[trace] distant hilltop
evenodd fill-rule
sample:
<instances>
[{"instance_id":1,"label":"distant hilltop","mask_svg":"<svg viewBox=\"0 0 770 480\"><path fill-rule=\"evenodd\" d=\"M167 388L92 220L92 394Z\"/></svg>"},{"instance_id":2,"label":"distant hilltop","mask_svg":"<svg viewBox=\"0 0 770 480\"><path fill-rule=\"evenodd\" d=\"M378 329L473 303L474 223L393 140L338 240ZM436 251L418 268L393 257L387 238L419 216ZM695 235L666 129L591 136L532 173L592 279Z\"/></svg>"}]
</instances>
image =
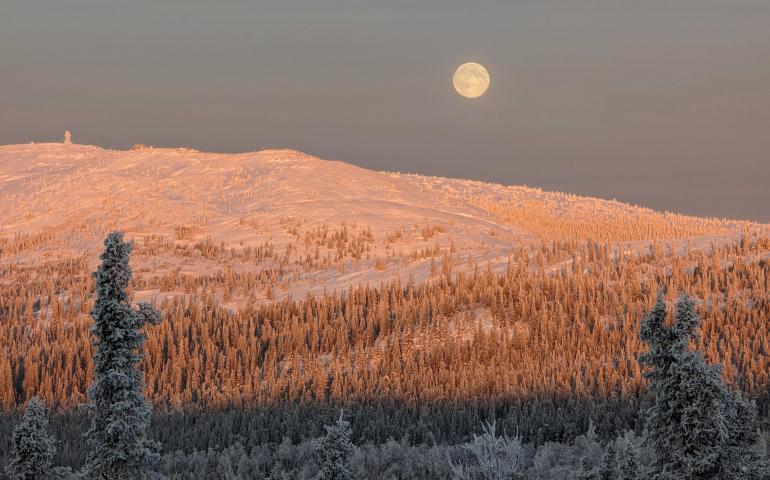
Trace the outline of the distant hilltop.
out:
<instances>
[{"instance_id":1,"label":"distant hilltop","mask_svg":"<svg viewBox=\"0 0 770 480\"><path fill-rule=\"evenodd\" d=\"M388 281L396 277L426 282L440 270L443 252L451 251L459 272L478 264L501 270L516 252L535 248L544 242L600 242L624 251L648 248L651 242L665 242L674 248L700 248L751 232L766 232L768 226L723 219L707 219L655 211L618 202L530 188L430 176L372 171L338 161L328 161L289 149L233 154L206 153L184 148L154 148L140 144L127 151L108 150L93 146L52 144L0 146L0 222L6 250L33 261L37 256L54 252L61 256L94 255L105 233L118 228L143 244L161 243L136 261L159 263L170 271L180 268L191 272L222 269L226 262L205 253L185 260L183 250L206 242L220 250L261 252L242 266L235 255L229 264L236 268L278 268L285 273L283 293L294 295L360 283Z\"/></svg>"}]
</instances>

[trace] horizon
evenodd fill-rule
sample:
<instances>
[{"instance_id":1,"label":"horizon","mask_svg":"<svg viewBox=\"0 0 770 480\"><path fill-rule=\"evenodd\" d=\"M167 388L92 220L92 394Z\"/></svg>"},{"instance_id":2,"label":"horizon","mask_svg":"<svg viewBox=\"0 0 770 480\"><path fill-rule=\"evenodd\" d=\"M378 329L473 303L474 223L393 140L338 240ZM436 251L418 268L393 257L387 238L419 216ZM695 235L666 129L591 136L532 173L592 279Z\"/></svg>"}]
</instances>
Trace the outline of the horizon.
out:
<instances>
[{"instance_id":1,"label":"horizon","mask_svg":"<svg viewBox=\"0 0 770 480\"><path fill-rule=\"evenodd\" d=\"M235 0L207 6L204 2L130 3L75 0L32 2L10 0L0 21L0 55L5 65L0 100L0 144L55 140L68 128L79 142L121 149L139 143L230 153L282 146L378 170L416 169L425 174L512 184L527 184L701 216L770 221L770 190L764 187L770 175L770 115L770 68L765 60L770 47L770 5L757 0L680 0L639 3L602 0L595 2L486 1L470 5L454 1L380 4L333 0L323 6L307 0L253 4ZM485 95L469 100L452 91L452 72L460 63L477 61L488 68L492 83Z\"/></svg>"},{"instance_id":2,"label":"horizon","mask_svg":"<svg viewBox=\"0 0 770 480\"><path fill-rule=\"evenodd\" d=\"M132 147L141 146L148 149L167 150L190 150L198 153L216 155L243 155L251 153L274 152L291 152L311 157L323 161L338 162L357 167L373 172L391 174L410 175L441 179L474 181L494 185L499 185L505 187L519 187L549 193L561 194L583 198L609 202L615 202L635 208L650 210L663 214L678 215L699 218L753 223L759 225L770 225L770 221L764 221L748 218L696 215L669 209L657 209L647 205L630 202L619 199L589 194L579 194L574 192L549 189L536 185L522 184L513 184L450 176L435 175L418 171L402 170L381 170L369 168L341 159L320 157L312 153L303 151L288 147L270 147L247 151L229 152L204 151L185 146L162 146L148 145L139 143L127 148L113 148L91 144L82 144L75 141L70 145L77 146L92 147L107 151L122 152L132 152ZM0 148L5 147L37 145L67 145L61 142L47 141L0 145Z\"/></svg>"}]
</instances>

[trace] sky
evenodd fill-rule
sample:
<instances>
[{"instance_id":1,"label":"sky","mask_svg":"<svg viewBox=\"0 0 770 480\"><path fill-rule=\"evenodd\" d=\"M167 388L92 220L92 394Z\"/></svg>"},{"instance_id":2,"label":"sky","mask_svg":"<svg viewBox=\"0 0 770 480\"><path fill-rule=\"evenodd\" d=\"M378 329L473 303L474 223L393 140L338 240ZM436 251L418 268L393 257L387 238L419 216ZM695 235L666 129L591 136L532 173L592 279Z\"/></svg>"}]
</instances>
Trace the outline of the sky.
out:
<instances>
[{"instance_id":1,"label":"sky","mask_svg":"<svg viewBox=\"0 0 770 480\"><path fill-rule=\"evenodd\" d=\"M205 151L238 152L285 147L378 170L410 172L524 185L618 200L667 211L770 222L770 0L219 0L0 0L0 144L59 141L67 128L76 142L123 149L137 143L159 146L185 146ZM453 92L451 78L456 67L469 60L485 64L493 80L488 93L477 99L466 99Z\"/></svg>"}]
</instances>

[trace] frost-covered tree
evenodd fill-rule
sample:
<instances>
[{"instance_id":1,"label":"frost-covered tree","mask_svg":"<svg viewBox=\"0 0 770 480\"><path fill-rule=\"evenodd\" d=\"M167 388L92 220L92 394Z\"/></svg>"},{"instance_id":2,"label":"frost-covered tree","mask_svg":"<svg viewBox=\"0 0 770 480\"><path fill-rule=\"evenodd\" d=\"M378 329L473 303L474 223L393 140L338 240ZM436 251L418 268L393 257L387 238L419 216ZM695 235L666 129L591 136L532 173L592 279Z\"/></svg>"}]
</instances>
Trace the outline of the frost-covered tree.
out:
<instances>
[{"instance_id":1,"label":"frost-covered tree","mask_svg":"<svg viewBox=\"0 0 770 480\"><path fill-rule=\"evenodd\" d=\"M352 480L352 475L350 465L350 460L355 448L351 440L351 428L349 422L344 421L342 411L339 419L334 425L325 427L327 432L321 443L319 451L321 459L320 471L316 477L317 480Z\"/></svg>"},{"instance_id":2,"label":"frost-covered tree","mask_svg":"<svg viewBox=\"0 0 770 480\"><path fill-rule=\"evenodd\" d=\"M611 441L607 446L601 461L595 478L598 480L614 480L616 477L616 458L615 449Z\"/></svg>"},{"instance_id":3,"label":"frost-covered tree","mask_svg":"<svg viewBox=\"0 0 770 480\"><path fill-rule=\"evenodd\" d=\"M48 434L48 422L43 403L36 397L32 397L28 402L20 423L15 428L12 435L12 443L9 460L6 466L6 474L13 480L32 480L53 478L54 471L52 463L55 452L55 440Z\"/></svg>"},{"instance_id":4,"label":"frost-covered tree","mask_svg":"<svg viewBox=\"0 0 770 480\"><path fill-rule=\"evenodd\" d=\"M90 430L86 434L90 449L86 457L85 472L88 479L113 480L159 478L153 469L159 458L159 445L147 438L146 433L151 418L151 407L143 395L143 375L136 366L142 357L141 351L145 338L141 330L146 323L155 324L161 319L159 313L148 304L141 304L137 311L130 305L127 289L131 275L129 264L131 244L124 241L121 232L110 233L104 242L105 250L101 257L102 263L94 274L96 290L96 301L91 314L95 322L91 332L95 337L94 380L87 392L95 412Z\"/></svg>"},{"instance_id":5,"label":"frost-covered tree","mask_svg":"<svg viewBox=\"0 0 770 480\"><path fill-rule=\"evenodd\" d=\"M587 457L581 457L576 477L577 480L593 480L596 478L596 474Z\"/></svg>"},{"instance_id":6,"label":"frost-covered tree","mask_svg":"<svg viewBox=\"0 0 770 480\"><path fill-rule=\"evenodd\" d=\"M623 438L617 455L618 475L618 480L639 480L639 463L636 445L627 438Z\"/></svg>"},{"instance_id":7,"label":"frost-covered tree","mask_svg":"<svg viewBox=\"0 0 770 480\"><path fill-rule=\"evenodd\" d=\"M523 447L520 436L510 438L505 434L497 436L495 421L482 423L482 435L474 435L472 441L466 444L465 448L473 459L473 463L467 466L451 464L454 479L458 480L475 479L483 480L510 479L522 472L522 463Z\"/></svg>"},{"instance_id":8,"label":"frost-covered tree","mask_svg":"<svg viewBox=\"0 0 770 480\"><path fill-rule=\"evenodd\" d=\"M662 291L655 305L642 322L641 337L650 349L639 358L649 369L646 374L656 401L646 414L645 440L655 453L654 479L754 479L760 475L757 456L751 448L756 442L757 417L754 405L729 388L722 379L720 365L708 365L700 353L691 349L689 344L697 342L698 319L691 299L683 295L677 302L674 325L666 326L666 306Z\"/></svg>"}]
</instances>

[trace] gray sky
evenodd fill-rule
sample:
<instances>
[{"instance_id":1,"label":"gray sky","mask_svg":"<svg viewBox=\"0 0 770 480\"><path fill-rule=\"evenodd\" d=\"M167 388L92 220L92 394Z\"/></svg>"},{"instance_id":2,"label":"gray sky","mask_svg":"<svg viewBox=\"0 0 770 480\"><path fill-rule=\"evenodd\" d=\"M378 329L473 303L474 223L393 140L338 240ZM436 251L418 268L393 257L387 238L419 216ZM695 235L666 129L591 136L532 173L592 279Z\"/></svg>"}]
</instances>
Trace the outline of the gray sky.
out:
<instances>
[{"instance_id":1,"label":"gray sky","mask_svg":"<svg viewBox=\"0 0 770 480\"><path fill-rule=\"evenodd\" d=\"M0 0L0 144L60 139L65 128L72 130L74 141L124 149L137 142L159 146L187 146L208 151L235 152L285 146L375 169L408 171L533 186L622 200L658 209L770 221L770 0L250 0ZM493 82L486 96L470 101L452 92L451 76L457 64L477 60L489 69Z\"/></svg>"}]
</instances>

